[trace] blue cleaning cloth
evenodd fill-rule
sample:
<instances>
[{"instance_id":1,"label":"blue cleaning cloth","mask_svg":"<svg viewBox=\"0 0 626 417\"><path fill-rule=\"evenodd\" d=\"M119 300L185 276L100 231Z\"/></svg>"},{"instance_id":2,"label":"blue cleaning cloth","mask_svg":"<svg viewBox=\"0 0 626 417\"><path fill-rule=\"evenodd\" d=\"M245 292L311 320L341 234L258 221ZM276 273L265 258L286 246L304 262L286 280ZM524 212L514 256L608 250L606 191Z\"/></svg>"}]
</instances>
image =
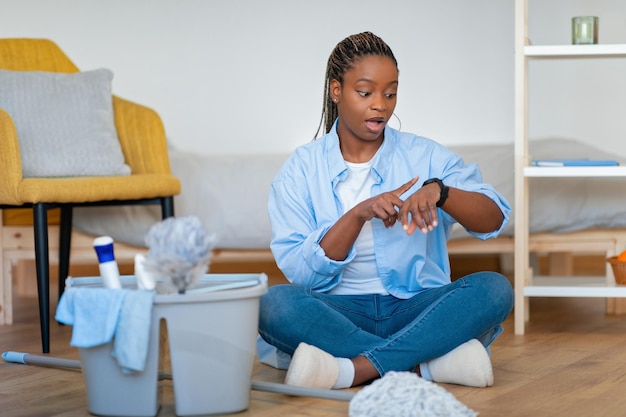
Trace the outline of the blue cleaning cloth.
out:
<instances>
[{"instance_id":1,"label":"blue cleaning cloth","mask_svg":"<svg viewBox=\"0 0 626 417\"><path fill-rule=\"evenodd\" d=\"M155 292L151 291L129 291L124 300L115 336L112 356L115 357L119 364L122 368L122 372L126 374L143 371L145 366L149 345L152 310Z\"/></svg>"},{"instance_id":2,"label":"blue cleaning cloth","mask_svg":"<svg viewBox=\"0 0 626 417\"><path fill-rule=\"evenodd\" d=\"M117 328L119 316L123 302L128 290L113 290L102 288L85 288L79 289L70 287L65 290L58 304L55 319L62 323L73 326L73 330L70 345L79 348L90 348L111 342Z\"/></svg>"},{"instance_id":3,"label":"blue cleaning cloth","mask_svg":"<svg viewBox=\"0 0 626 417\"><path fill-rule=\"evenodd\" d=\"M113 354L125 374L144 370L148 350L154 292L98 288L70 288L65 290L57 308L56 317L57 321L73 326L73 330L70 345L79 348L91 348L114 341Z\"/></svg>"}]
</instances>

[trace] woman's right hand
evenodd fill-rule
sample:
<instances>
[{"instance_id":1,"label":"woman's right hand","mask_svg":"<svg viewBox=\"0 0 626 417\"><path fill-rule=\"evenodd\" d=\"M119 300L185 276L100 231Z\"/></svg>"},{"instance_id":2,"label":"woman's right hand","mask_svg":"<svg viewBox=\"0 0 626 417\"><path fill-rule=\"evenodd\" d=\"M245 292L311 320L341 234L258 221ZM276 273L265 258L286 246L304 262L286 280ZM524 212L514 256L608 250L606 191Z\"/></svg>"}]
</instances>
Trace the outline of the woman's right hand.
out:
<instances>
[{"instance_id":1,"label":"woman's right hand","mask_svg":"<svg viewBox=\"0 0 626 417\"><path fill-rule=\"evenodd\" d=\"M410 189L417 182L418 176L394 190L383 193L365 200L356 205L340 218L328 231L320 241L320 245L330 259L339 260L345 259L361 231L364 224L373 218L377 218L381 219L386 227L392 227L398 219L398 211L404 202L399 197Z\"/></svg>"},{"instance_id":2,"label":"woman's right hand","mask_svg":"<svg viewBox=\"0 0 626 417\"><path fill-rule=\"evenodd\" d=\"M404 202L399 198L407 191L418 181L419 177L416 177L394 190L380 194L365 200L358 204L355 208L360 219L364 222L371 220L373 218L377 218L381 219L386 227L392 227L398 219L398 212Z\"/></svg>"}]
</instances>

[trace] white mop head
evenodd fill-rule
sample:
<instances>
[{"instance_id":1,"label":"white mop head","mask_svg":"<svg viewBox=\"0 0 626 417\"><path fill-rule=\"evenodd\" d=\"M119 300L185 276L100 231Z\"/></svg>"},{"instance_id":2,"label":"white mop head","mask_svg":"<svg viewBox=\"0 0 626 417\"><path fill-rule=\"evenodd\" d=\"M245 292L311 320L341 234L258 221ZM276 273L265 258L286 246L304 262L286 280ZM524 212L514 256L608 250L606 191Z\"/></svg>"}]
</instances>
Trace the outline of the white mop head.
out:
<instances>
[{"instance_id":1,"label":"white mop head","mask_svg":"<svg viewBox=\"0 0 626 417\"><path fill-rule=\"evenodd\" d=\"M411 372L389 372L382 378L363 388L354 396L349 405L349 417L475 417L479 414L468 408L460 402L450 393L443 388L432 382L427 381L421 378L416 374Z\"/></svg>"}]
</instances>

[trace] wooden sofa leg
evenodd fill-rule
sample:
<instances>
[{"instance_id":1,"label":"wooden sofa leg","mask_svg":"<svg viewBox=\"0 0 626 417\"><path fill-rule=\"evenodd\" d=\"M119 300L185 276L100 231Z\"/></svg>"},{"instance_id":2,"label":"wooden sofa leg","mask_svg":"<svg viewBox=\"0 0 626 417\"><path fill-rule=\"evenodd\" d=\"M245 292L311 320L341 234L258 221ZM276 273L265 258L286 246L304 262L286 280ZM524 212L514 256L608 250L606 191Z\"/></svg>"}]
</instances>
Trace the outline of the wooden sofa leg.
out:
<instances>
[{"instance_id":1,"label":"wooden sofa leg","mask_svg":"<svg viewBox=\"0 0 626 417\"><path fill-rule=\"evenodd\" d=\"M5 258L4 250L3 231L3 214L0 208L0 325L8 324L6 322L7 308L11 307L10 302L11 300L7 294L7 281L12 280L11 276L10 265L5 265L9 263ZM9 303L6 303L8 299Z\"/></svg>"},{"instance_id":2,"label":"wooden sofa leg","mask_svg":"<svg viewBox=\"0 0 626 417\"><path fill-rule=\"evenodd\" d=\"M12 308L12 267L11 262L8 256L5 256L4 249L0 246L0 314L0 325L11 324ZM0 244L2 243L0 237Z\"/></svg>"},{"instance_id":3,"label":"wooden sofa leg","mask_svg":"<svg viewBox=\"0 0 626 417\"><path fill-rule=\"evenodd\" d=\"M573 254L570 252L552 252L548 254L549 258L549 270L548 274L552 276L574 276L573 265Z\"/></svg>"}]
</instances>

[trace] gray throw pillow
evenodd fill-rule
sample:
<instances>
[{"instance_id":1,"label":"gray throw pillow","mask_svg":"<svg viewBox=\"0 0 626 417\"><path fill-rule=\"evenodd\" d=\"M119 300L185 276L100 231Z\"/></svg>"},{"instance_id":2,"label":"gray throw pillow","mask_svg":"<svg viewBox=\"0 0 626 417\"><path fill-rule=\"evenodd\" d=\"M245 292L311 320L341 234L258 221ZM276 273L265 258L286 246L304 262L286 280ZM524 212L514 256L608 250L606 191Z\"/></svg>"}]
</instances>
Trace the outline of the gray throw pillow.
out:
<instances>
[{"instance_id":1,"label":"gray throw pillow","mask_svg":"<svg viewBox=\"0 0 626 417\"><path fill-rule=\"evenodd\" d=\"M15 124L18 136L21 156L23 177L52 177L130 175L130 167L125 163L114 122L111 85L113 74L108 68L89 71L73 73L63 73L36 71L14 71L0 70L0 107L10 114Z\"/></svg>"}]
</instances>

